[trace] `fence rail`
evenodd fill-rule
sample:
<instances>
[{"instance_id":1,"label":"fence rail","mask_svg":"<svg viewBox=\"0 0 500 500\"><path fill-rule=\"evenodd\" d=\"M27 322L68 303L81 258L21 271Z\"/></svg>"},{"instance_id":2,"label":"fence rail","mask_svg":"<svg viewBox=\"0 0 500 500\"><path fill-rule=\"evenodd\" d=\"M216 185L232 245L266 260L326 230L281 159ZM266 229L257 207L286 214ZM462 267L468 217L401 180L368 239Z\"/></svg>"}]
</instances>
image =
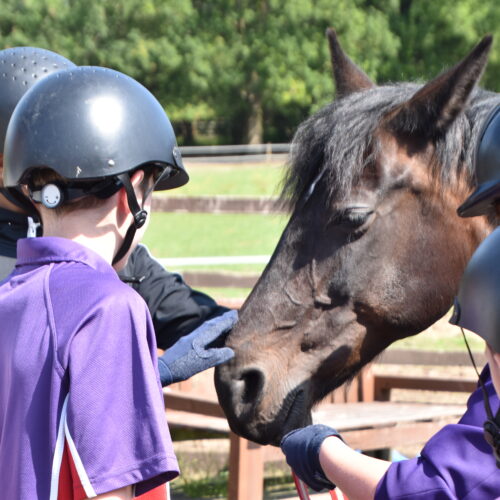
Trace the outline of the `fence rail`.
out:
<instances>
[{"instance_id":1,"label":"fence rail","mask_svg":"<svg viewBox=\"0 0 500 500\"><path fill-rule=\"evenodd\" d=\"M285 209L277 197L237 197L221 195L211 196L167 196L155 194L153 198L152 210L158 212L176 212L209 213L262 214L262 215L284 213Z\"/></svg>"},{"instance_id":2,"label":"fence rail","mask_svg":"<svg viewBox=\"0 0 500 500\"><path fill-rule=\"evenodd\" d=\"M193 163L247 163L278 162L283 163L286 159L290 151L290 144L286 143L280 143L272 144L233 145L199 146L184 146L180 148L183 157Z\"/></svg>"},{"instance_id":3,"label":"fence rail","mask_svg":"<svg viewBox=\"0 0 500 500\"><path fill-rule=\"evenodd\" d=\"M177 268L181 268L193 266L206 266L229 265L252 264L267 264L270 258L268 255L251 255L247 256L216 256L194 257L162 258L156 259L164 266L172 269Z\"/></svg>"},{"instance_id":4,"label":"fence rail","mask_svg":"<svg viewBox=\"0 0 500 500\"><path fill-rule=\"evenodd\" d=\"M184 157L215 156L234 155L265 154L288 154L290 150L290 143L268 143L266 144L232 145L193 146L184 146L180 147L181 152Z\"/></svg>"},{"instance_id":5,"label":"fence rail","mask_svg":"<svg viewBox=\"0 0 500 500\"><path fill-rule=\"evenodd\" d=\"M192 287L236 288L253 288L255 285L260 275L256 274L231 273L217 272L191 271L184 271L182 275L185 281Z\"/></svg>"}]
</instances>

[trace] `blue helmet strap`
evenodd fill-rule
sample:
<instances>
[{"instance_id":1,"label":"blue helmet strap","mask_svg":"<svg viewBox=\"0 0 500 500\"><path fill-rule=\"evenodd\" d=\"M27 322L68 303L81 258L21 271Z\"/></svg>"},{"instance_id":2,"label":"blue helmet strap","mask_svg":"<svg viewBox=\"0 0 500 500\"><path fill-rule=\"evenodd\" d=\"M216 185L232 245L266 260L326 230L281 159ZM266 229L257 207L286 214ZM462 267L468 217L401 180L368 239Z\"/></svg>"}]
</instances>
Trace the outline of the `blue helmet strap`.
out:
<instances>
[{"instance_id":1,"label":"blue helmet strap","mask_svg":"<svg viewBox=\"0 0 500 500\"><path fill-rule=\"evenodd\" d=\"M482 392L487 419L483 425L485 439L492 448L496 461L497 468L500 468L500 407L495 416L494 417L489 402L489 398L483 381L482 380L477 368L464 331L462 327L460 327L472 364L478 376L479 382Z\"/></svg>"},{"instance_id":2,"label":"blue helmet strap","mask_svg":"<svg viewBox=\"0 0 500 500\"><path fill-rule=\"evenodd\" d=\"M122 244L115 256L112 263L113 265L120 261L128 252L133 242L135 236L136 230L144 225L147 219L148 213L139 204L133 187L131 182L129 173L118 174L117 177L121 182L126 191L128 204L130 210L133 216L134 222L128 229Z\"/></svg>"}]
</instances>

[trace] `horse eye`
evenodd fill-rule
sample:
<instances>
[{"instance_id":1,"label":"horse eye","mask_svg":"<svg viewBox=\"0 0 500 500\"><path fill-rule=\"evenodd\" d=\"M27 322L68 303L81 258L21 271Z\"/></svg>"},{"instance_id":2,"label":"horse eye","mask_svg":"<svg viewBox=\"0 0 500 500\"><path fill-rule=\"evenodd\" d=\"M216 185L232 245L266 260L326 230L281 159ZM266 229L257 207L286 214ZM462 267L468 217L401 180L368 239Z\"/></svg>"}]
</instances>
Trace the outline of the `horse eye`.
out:
<instances>
[{"instance_id":1,"label":"horse eye","mask_svg":"<svg viewBox=\"0 0 500 500\"><path fill-rule=\"evenodd\" d=\"M347 230L355 230L360 228L365 225L373 214L373 210L366 207L353 207L342 211L338 213L335 217L333 222L338 225Z\"/></svg>"}]
</instances>

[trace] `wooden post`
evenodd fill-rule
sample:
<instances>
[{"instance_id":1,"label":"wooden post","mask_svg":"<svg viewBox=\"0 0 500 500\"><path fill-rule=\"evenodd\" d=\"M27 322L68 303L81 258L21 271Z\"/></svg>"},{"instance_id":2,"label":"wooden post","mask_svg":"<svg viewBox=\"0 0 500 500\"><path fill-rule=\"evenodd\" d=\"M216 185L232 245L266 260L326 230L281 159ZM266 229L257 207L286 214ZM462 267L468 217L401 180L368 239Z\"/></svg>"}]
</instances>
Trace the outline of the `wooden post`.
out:
<instances>
[{"instance_id":1,"label":"wooden post","mask_svg":"<svg viewBox=\"0 0 500 500\"><path fill-rule=\"evenodd\" d=\"M238 436L234 433L230 431L229 479L228 490L228 500L263 500L264 470L264 466L263 447Z\"/></svg>"},{"instance_id":2,"label":"wooden post","mask_svg":"<svg viewBox=\"0 0 500 500\"><path fill-rule=\"evenodd\" d=\"M363 368L361 372L358 377L359 379L359 401L364 402L371 402L375 400L375 378L371 363Z\"/></svg>"}]
</instances>

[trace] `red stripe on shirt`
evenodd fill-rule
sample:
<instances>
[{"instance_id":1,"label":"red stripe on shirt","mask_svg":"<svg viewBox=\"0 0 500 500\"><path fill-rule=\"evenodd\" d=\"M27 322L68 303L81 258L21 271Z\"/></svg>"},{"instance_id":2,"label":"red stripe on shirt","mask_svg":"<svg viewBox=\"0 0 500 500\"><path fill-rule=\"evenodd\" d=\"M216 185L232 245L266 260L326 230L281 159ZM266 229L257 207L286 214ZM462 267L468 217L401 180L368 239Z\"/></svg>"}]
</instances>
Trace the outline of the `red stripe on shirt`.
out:
<instances>
[{"instance_id":1,"label":"red stripe on shirt","mask_svg":"<svg viewBox=\"0 0 500 500\"><path fill-rule=\"evenodd\" d=\"M65 440L64 450L61 465L59 480L58 493L57 500L85 500L87 497L79 479L79 477L70 451L67 443Z\"/></svg>"},{"instance_id":2,"label":"red stripe on shirt","mask_svg":"<svg viewBox=\"0 0 500 500\"><path fill-rule=\"evenodd\" d=\"M67 442L65 441L64 449L59 478L59 483L57 500L86 500L87 496L81 483ZM135 497L141 500L168 500L167 489L166 485L163 484L137 497Z\"/></svg>"}]
</instances>

